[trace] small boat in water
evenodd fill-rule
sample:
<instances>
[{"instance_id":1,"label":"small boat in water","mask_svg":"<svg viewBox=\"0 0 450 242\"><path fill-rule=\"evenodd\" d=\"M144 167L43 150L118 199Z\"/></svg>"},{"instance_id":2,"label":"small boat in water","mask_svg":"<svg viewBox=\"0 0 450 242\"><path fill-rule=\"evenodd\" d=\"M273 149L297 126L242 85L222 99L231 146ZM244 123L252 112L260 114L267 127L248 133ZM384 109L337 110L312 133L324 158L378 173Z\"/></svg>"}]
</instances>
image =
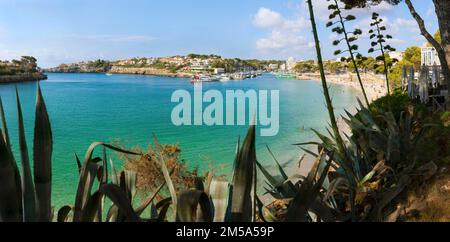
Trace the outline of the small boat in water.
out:
<instances>
[{"instance_id":1,"label":"small boat in water","mask_svg":"<svg viewBox=\"0 0 450 242\"><path fill-rule=\"evenodd\" d=\"M107 76L112 76L114 74L110 73L106 73Z\"/></svg>"},{"instance_id":2,"label":"small boat in water","mask_svg":"<svg viewBox=\"0 0 450 242\"><path fill-rule=\"evenodd\" d=\"M216 82L220 81L220 78L216 76L202 75L196 75L191 79L191 83L195 83L212 82Z\"/></svg>"},{"instance_id":3,"label":"small boat in water","mask_svg":"<svg viewBox=\"0 0 450 242\"><path fill-rule=\"evenodd\" d=\"M220 76L220 81L223 82L227 82L231 80L230 76L226 75L228 74L223 74L221 75Z\"/></svg>"}]
</instances>

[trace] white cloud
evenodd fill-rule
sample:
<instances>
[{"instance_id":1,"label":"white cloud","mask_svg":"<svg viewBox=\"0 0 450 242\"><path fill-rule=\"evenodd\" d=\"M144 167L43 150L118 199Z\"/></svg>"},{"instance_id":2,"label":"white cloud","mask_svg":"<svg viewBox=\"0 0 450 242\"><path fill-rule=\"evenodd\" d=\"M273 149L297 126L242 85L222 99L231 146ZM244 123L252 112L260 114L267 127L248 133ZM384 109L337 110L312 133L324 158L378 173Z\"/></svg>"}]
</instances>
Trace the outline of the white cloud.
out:
<instances>
[{"instance_id":1,"label":"white cloud","mask_svg":"<svg viewBox=\"0 0 450 242\"><path fill-rule=\"evenodd\" d=\"M310 49L311 47L308 40L301 35L302 30L307 30L309 27L309 22L301 15L293 19L287 19L279 13L270 9L261 7L253 19L253 23L256 27L270 29L270 35L257 40L256 45L256 50L267 53L275 50L278 54L282 53L287 54L292 51L298 51Z\"/></svg>"},{"instance_id":2,"label":"white cloud","mask_svg":"<svg viewBox=\"0 0 450 242\"><path fill-rule=\"evenodd\" d=\"M270 36L266 38L262 38L257 41L256 46L258 50L282 50L280 51L287 50L299 50L309 48L309 43L304 37L285 31L273 30Z\"/></svg>"},{"instance_id":3,"label":"white cloud","mask_svg":"<svg viewBox=\"0 0 450 242\"><path fill-rule=\"evenodd\" d=\"M260 8L254 18L253 23L255 26L264 28L268 28L277 26L283 23L283 17L279 13L263 7L264 8Z\"/></svg>"},{"instance_id":4,"label":"white cloud","mask_svg":"<svg viewBox=\"0 0 450 242\"><path fill-rule=\"evenodd\" d=\"M420 32L418 25L416 21L412 19L409 19L397 18L393 24L391 26L392 30L396 32L398 32L403 29L403 30L405 29L412 33L416 33L419 34Z\"/></svg>"}]
</instances>

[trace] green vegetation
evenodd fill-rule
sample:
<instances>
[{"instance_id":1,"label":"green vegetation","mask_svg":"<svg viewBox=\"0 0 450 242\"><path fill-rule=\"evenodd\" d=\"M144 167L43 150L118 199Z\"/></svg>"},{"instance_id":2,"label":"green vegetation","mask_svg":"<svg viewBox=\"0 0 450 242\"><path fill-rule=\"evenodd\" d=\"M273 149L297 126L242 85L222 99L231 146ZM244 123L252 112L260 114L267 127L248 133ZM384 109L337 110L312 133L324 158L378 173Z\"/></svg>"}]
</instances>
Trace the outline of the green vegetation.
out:
<instances>
[{"instance_id":1,"label":"green vegetation","mask_svg":"<svg viewBox=\"0 0 450 242\"><path fill-rule=\"evenodd\" d=\"M0 112L2 120L2 130L0 140L0 185L0 221L17 221L32 222L36 221L49 222L52 216L51 211L51 169L52 143L52 136L51 127L45 104L38 84L36 108L36 115L34 135L33 156L34 164L33 177L31 174L31 170L24 127L20 101L18 92L16 91L19 129L19 141L22 172L20 174L12 151L10 142L2 104L0 99Z\"/></svg>"},{"instance_id":2,"label":"green vegetation","mask_svg":"<svg viewBox=\"0 0 450 242\"><path fill-rule=\"evenodd\" d=\"M438 42L436 43L442 44L442 40L440 31L438 29L437 33L436 31L433 37L434 37L434 39ZM432 47L432 45L429 41L427 44L427 46Z\"/></svg>"},{"instance_id":3,"label":"green vegetation","mask_svg":"<svg viewBox=\"0 0 450 242\"><path fill-rule=\"evenodd\" d=\"M220 59L223 57L216 55L212 54L208 55L200 54L189 54L187 57L191 59L211 59L209 58L216 59Z\"/></svg>"},{"instance_id":4,"label":"green vegetation","mask_svg":"<svg viewBox=\"0 0 450 242\"><path fill-rule=\"evenodd\" d=\"M303 61L299 62L294 66L293 70L300 73L313 73L318 71L318 67L313 60L309 60L307 61Z\"/></svg>"},{"instance_id":5,"label":"green vegetation","mask_svg":"<svg viewBox=\"0 0 450 242\"><path fill-rule=\"evenodd\" d=\"M317 55L317 64L332 129L326 135L314 130L319 141L296 144L316 159L308 175L295 174L290 177L268 147L276 168L275 176L256 160L256 145L255 126L251 125L242 144L238 139L231 183L227 182L210 172L202 176L195 171L186 171L184 162L179 160L180 150L175 146L160 144L154 135L154 143L145 154L139 150L128 150L115 145L98 142L91 144L82 161L77 158L79 181L74 203L60 208L54 219L51 207L51 163L53 142L50 121L38 83L33 152L33 177L29 160L19 96L16 91L17 101L20 152L22 173L18 168L12 152L3 108L0 101L0 113L2 122L0 144L0 221L12 221L107 222L162 222L166 221L195 222L225 221L230 222L280 221L297 222L354 222L377 221L414 221L418 209L409 209L409 194L420 191L422 185L441 176L448 177L448 170L441 172L446 166L450 156L450 139L449 112L434 114L401 92L395 92L376 101L366 108L360 101L357 113L342 117L352 132L344 135L339 130L325 74L314 15L312 0L307 0ZM418 219L439 220L443 217L436 214L449 211L445 201L433 203L423 210ZM265 191L273 197L273 202L268 205L263 203L258 192L257 176L260 172L265 178ZM120 153L125 161L124 171L117 172L113 162L108 157L107 149ZM137 205L136 195L139 190L146 192L146 197ZM315 150L308 150L304 146L313 146Z\"/></svg>"},{"instance_id":6,"label":"green vegetation","mask_svg":"<svg viewBox=\"0 0 450 242\"><path fill-rule=\"evenodd\" d=\"M389 78L391 80L394 87L398 87L401 85L402 71L403 66L407 66L407 69L412 66L416 69L414 70L418 70L420 69L421 61L421 51L420 47L414 46L413 46L406 49L402 60L398 62L390 69Z\"/></svg>"},{"instance_id":7,"label":"green vegetation","mask_svg":"<svg viewBox=\"0 0 450 242\"><path fill-rule=\"evenodd\" d=\"M21 56L23 57L19 60L12 60L11 62L7 61L0 61L0 75L14 75L19 74L34 73L38 72L37 67L37 61L34 57L30 56Z\"/></svg>"},{"instance_id":8,"label":"green vegetation","mask_svg":"<svg viewBox=\"0 0 450 242\"><path fill-rule=\"evenodd\" d=\"M87 66L88 68L101 70L105 72L109 70L111 68L111 64L110 62L105 60L99 60L101 59L94 61L92 61L88 62Z\"/></svg>"}]
</instances>

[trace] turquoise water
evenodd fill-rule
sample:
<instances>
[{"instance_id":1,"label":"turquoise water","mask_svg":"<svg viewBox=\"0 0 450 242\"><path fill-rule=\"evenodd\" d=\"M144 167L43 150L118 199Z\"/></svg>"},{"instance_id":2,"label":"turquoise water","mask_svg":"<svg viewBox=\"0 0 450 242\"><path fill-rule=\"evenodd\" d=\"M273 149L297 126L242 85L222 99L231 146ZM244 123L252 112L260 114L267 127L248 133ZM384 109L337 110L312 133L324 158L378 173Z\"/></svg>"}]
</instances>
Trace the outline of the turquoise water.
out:
<instances>
[{"instance_id":1,"label":"turquoise water","mask_svg":"<svg viewBox=\"0 0 450 242\"><path fill-rule=\"evenodd\" d=\"M171 102L172 92L178 89L185 89L192 92L193 88L188 79L129 75L119 75L107 76L103 74L49 74L49 79L40 83L48 109L52 125L54 139L53 166L53 200L56 207L66 204L73 204L78 176L74 154L83 157L88 146L94 141L117 142L129 148L139 146L145 149L152 141L152 132L158 136L160 143L179 144L183 157L192 168L197 166L201 169L208 169L211 163L224 166L220 171L226 174L231 170L237 138L246 134L247 126L189 126L175 127L171 121L172 108L177 104ZM299 159L300 150L290 144L314 140L314 134L307 130L311 128L323 130L328 120L320 83L312 81L280 80L271 75L264 75L257 78L237 82L213 83L202 86L204 90L215 89L222 91L239 89L244 90L280 90L280 131L276 137L257 137L258 159L266 165L271 165L271 160L268 153L264 147L267 143L282 162ZM23 83L18 85L23 109L28 145L31 150L34 124L34 111L36 88L36 83ZM14 89L15 85L0 85L0 94L3 100L6 116L15 153L18 159L17 116ZM354 105L358 91L342 86L332 86L331 91L336 110L340 113ZM118 167L122 163L116 160Z\"/></svg>"}]
</instances>

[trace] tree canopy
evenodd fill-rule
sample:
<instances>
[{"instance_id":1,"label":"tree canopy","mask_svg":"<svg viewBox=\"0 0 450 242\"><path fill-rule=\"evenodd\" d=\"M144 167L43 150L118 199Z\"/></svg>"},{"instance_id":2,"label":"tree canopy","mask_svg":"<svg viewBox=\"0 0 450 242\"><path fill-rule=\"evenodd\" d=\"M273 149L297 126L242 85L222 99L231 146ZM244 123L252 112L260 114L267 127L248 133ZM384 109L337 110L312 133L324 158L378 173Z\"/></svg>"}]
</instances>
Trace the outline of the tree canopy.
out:
<instances>
[{"instance_id":1,"label":"tree canopy","mask_svg":"<svg viewBox=\"0 0 450 242\"><path fill-rule=\"evenodd\" d=\"M347 6L352 7L356 7L360 8L369 6L373 5L377 5L381 3L382 2L386 2L390 4L395 5L401 2L401 0L344 0L344 2Z\"/></svg>"}]
</instances>

